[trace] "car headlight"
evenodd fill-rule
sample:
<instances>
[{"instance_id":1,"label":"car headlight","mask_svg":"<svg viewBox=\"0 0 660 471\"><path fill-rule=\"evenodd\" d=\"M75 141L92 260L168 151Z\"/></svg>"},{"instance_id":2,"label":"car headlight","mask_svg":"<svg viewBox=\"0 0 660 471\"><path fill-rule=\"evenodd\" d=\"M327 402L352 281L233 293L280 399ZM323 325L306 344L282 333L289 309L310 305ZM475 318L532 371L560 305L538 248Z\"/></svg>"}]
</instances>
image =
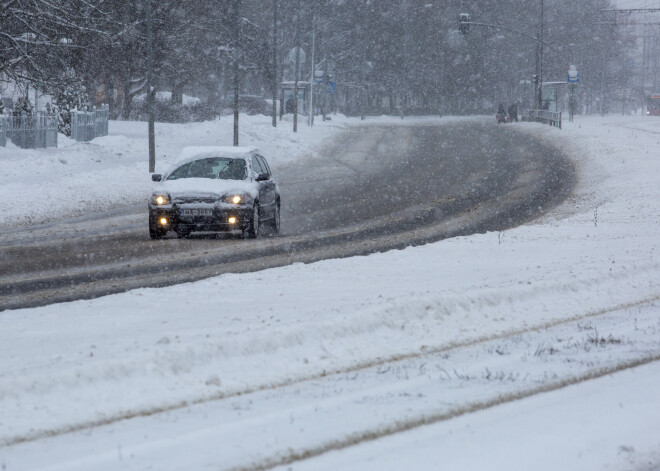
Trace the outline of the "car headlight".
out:
<instances>
[{"instance_id":1,"label":"car headlight","mask_svg":"<svg viewBox=\"0 0 660 471\"><path fill-rule=\"evenodd\" d=\"M152 204L160 206L160 205L164 205L169 204L171 200L169 195L165 193L156 193L152 195L151 200Z\"/></svg>"},{"instance_id":2,"label":"car headlight","mask_svg":"<svg viewBox=\"0 0 660 471\"><path fill-rule=\"evenodd\" d=\"M247 194L228 194L230 195L225 195L222 199L225 203L236 204L245 204L249 202L250 198L251 197Z\"/></svg>"}]
</instances>

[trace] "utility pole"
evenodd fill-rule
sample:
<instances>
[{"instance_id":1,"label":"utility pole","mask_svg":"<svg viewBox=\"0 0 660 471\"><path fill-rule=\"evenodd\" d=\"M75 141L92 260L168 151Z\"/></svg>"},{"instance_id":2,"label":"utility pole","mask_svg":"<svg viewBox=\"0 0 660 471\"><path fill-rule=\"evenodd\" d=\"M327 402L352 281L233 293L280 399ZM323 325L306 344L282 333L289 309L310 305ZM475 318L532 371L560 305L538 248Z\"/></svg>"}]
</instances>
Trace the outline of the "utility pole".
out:
<instances>
[{"instance_id":1,"label":"utility pole","mask_svg":"<svg viewBox=\"0 0 660 471\"><path fill-rule=\"evenodd\" d=\"M653 38L653 66L652 64L653 70L653 92L655 93L658 89L658 46L659 40L657 28L653 28L656 29L655 34Z\"/></svg>"},{"instance_id":2,"label":"utility pole","mask_svg":"<svg viewBox=\"0 0 660 471\"><path fill-rule=\"evenodd\" d=\"M540 92L539 83L540 71L539 67L540 63L540 51L541 45L540 36L537 32L536 39L536 46L535 63L534 86L534 98L533 96L534 109L541 109L542 106L540 98L541 93Z\"/></svg>"},{"instance_id":3,"label":"utility pole","mask_svg":"<svg viewBox=\"0 0 660 471\"><path fill-rule=\"evenodd\" d=\"M366 116L366 111L365 111L367 100L366 74L365 70L366 64L366 60L363 58L361 70L361 85L360 89L361 89L360 103L361 115L361 120L365 120Z\"/></svg>"},{"instance_id":4,"label":"utility pole","mask_svg":"<svg viewBox=\"0 0 660 471\"><path fill-rule=\"evenodd\" d=\"M277 127L277 94L278 86L277 73L278 69L277 56L277 32L278 10L278 0L273 0L273 57L273 67L272 71L273 75L272 79L272 126Z\"/></svg>"},{"instance_id":5,"label":"utility pole","mask_svg":"<svg viewBox=\"0 0 660 471\"><path fill-rule=\"evenodd\" d=\"M601 116L604 116L604 92L605 72L605 68L603 65L601 68L600 80L599 95L600 95L599 100L599 112ZM602 37L603 33L603 27L600 25L598 34ZM605 0L600 0L600 5L604 4ZM600 54L602 58L602 49Z\"/></svg>"},{"instance_id":6,"label":"utility pole","mask_svg":"<svg viewBox=\"0 0 660 471\"><path fill-rule=\"evenodd\" d=\"M642 92L642 100L646 94L646 71L647 67L648 45L647 47L648 39L647 26L645 25L643 29L643 34L642 57L642 88L641 86Z\"/></svg>"},{"instance_id":7,"label":"utility pole","mask_svg":"<svg viewBox=\"0 0 660 471\"><path fill-rule=\"evenodd\" d=\"M152 90L153 53L152 17L151 0L146 0L146 5L147 49L147 75L146 86L147 90L146 94L148 119L148 136L149 158L149 173L155 173L155 136L154 98L154 94Z\"/></svg>"},{"instance_id":8,"label":"utility pole","mask_svg":"<svg viewBox=\"0 0 660 471\"><path fill-rule=\"evenodd\" d=\"M314 119L314 111L313 104L314 94L313 87L315 79L315 50L316 28L316 0L313 0L313 8L312 31L312 39L311 62L311 70L310 93L309 118L309 125L313 127Z\"/></svg>"},{"instance_id":9,"label":"utility pole","mask_svg":"<svg viewBox=\"0 0 660 471\"><path fill-rule=\"evenodd\" d=\"M541 10L540 29L538 45L539 43L539 59L537 80L538 82L538 108L543 108L542 98L543 76L543 41L544 19L544 0L540 0L541 4Z\"/></svg>"},{"instance_id":10,"label":"utility pole","mask_svg":"<svg viewBox=\"0 0 660 471\"><path fill-rule=\"evenodd\" d=\"M405 114L406 96L407 86L407 82L406 78L407 74L407 54L408 32L408 0L403 0L402 6L403 10L404 29L403 46L402 69L401 92L401 118L403 121Z\"/></svg>"},{"instance_id":11,"label":"utility pole","mask_svg":"<svg viewBox=\"0 0 660 471\"><path fill-rule=\"evenodd\" d=\"M233 63L234 97L234 114L233 137L233 146L239 146L239 60L240 26L240 6L241 0L234 0L233 5L233 47L234 59Z\"/></svg>"},{"instance_id":12,"label":"utility pole","mask_svg":"<svg viewBox=\"0 0 660 471\"><path fill-rule=\"evenodd\" d=\"M604 108L603 104L604 100L604 85L605 75L604 68L601 68L600 92L600 96L599 111L601 116L604 116Z\"/></svg>"},{"instance_id":13,"label":"utility pole","mask_svg":"<svg viewBox=\"0 0 660 471\"><path fill-rule=\"evenodd\" d=\"M294 105L293 128L293 132L297 132L298 116L298 86L300 67L300 52L301 48L300 43L300 32L301 0L298 0L295 44L296 42L295 66L294 93Z\"/></svg>"}]
</instances>

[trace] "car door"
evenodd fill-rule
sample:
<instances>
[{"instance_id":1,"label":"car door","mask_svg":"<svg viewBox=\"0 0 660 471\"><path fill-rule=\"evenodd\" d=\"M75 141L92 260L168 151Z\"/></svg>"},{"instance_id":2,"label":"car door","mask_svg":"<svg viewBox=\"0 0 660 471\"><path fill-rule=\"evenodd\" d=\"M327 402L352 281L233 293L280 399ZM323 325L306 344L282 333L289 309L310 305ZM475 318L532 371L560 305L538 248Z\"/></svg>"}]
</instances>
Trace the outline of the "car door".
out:
<instances>
[{"instance_id":1,"label":"car door","mask_svg":"<svg viewBox=\"0 0 660 471\"><path fill-rule=\"evenodd\" d=\"M257 182L259 191L259 201L262 212L260 216L265 217L269 216L272 198L268 180L262 180ZM252 168L256 175L268 174L266 169L262 166L262 162L256 154L252 156Z\"/></svg>"},{"instance_id":2,"label":"car door","mask_svg":"<svg viewBox=\"0 0 660 471\"><path fill-rule=\"evenodd\" d=\"M258 162L259 173L266 174L269 178L260 182L260 196L262 199L262 205L267 206L271 210L273 204L275 204L277 197L277 189L275 181L272 179L272 175L270 169L263 156L256 154L254 157L254 161Z\"/></svg>"}]
</instances>

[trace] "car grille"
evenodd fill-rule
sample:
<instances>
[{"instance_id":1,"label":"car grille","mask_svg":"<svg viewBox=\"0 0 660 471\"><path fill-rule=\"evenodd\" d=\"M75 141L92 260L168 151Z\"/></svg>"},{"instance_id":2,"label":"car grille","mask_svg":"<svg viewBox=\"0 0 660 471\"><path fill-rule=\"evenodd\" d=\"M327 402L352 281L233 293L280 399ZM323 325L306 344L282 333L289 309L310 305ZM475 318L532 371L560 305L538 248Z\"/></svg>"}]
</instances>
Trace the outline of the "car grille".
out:
<instances>
[{"instance_id":1,"label":"car grille","mask_svg":"<svg viewBox=\"0 0 660 471\"><path fill-rule=\"evenodd\" d=\"M215 203L217 200L217 198L211 197L173 197L173 203L178 204L184 204L205 203Z\"/></svg>"}]
</instances>

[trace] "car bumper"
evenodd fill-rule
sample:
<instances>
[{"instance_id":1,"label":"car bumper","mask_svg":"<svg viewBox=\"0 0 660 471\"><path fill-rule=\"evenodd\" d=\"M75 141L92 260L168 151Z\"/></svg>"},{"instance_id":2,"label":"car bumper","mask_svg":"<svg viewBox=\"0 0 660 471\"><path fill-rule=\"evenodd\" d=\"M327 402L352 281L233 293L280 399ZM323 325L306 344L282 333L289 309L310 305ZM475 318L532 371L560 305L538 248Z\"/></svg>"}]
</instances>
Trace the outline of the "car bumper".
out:
<instances>
[{"instance_id":1,"label":"car bumper","mask_svg":"<svg viewBox=\"0 0 660 471\"><path fill-rule=\"evenodd\" d=\"M185 208L171 207L160 207L149 205L149 223L170 230L191 232L198 231L228 232L238 230L244 230L248 228L251 222L252 214L252 208L248 207L226 208L210 207L200 208L193 208L186 206ZM182 209L190 210L191 209L211 210L211 215L205 215L183 216ZM165 218L165 223L160 221Z\"/></svg>"}]
</instances>

